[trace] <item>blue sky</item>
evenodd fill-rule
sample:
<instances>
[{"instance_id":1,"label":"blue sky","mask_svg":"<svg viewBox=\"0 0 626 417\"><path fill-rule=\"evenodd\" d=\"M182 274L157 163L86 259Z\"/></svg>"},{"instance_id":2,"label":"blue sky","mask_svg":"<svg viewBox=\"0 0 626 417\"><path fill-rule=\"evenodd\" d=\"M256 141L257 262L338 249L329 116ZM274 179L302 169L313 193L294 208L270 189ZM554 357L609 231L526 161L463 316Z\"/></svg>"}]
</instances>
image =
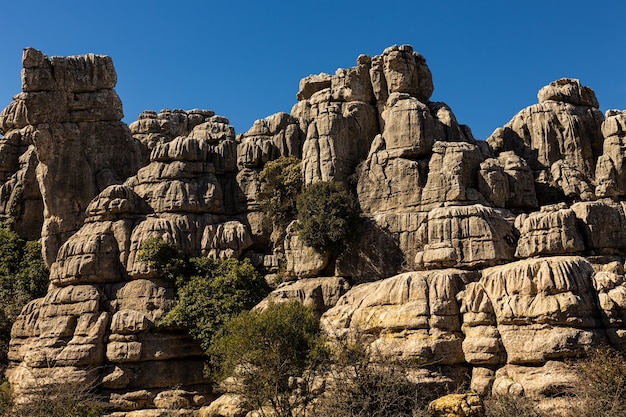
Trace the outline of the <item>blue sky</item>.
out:
<instances>
[{"instance_id":1,"label":"blue sky","mask_svg":"<svg viewBox=\"0 0 626 417\"><path fill-rule=\"evenodd\" d=\"M392 44L410 44L426 58L433 75L435 91L431 100L447 102L461 123L469 125L477 138L484 139L497 127L502 126L523 108L537 102L536 91L553 80L564 77L577 78L595 90L602 111L613 108L626 109L626 1L451 1L264 1L74 1L2 1L0 30L0 108L4 108L20 90L21 49L31 45L49 56L94 53L112 56L118 75L117 91L123 102L126 122L131 123L143 109L182 108L206 108L229 118L238 133L246 131L254 121L280 111L289 112L296 101L299 80L307 75L355 66L358 54L376 55Z\"/></svg>"}]
</instances>

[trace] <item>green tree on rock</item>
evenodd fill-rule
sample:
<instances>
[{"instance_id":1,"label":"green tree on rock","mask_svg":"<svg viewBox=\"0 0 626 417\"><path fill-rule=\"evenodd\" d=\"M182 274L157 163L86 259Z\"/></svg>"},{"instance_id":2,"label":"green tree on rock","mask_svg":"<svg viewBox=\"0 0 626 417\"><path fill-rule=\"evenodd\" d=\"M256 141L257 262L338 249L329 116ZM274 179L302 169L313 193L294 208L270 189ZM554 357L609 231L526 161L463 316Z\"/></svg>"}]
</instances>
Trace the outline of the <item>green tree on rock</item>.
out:
<instances>
[{"instance_id":1,"label":"green tree on rock","mask_svg":"<svg viewBox=\"0 0 626 417\"><path fill-rule=\"evenodd\" d=\"M270 303L264 311L255 310L244 312L227 323L222 334L209 349L213 365L222 379L231 378L235 381L230 389L246 397L252 406L256 407L265 416L264 407L270 407L274 415L282 417L291 417L304 415L304 409L311 399L311 384L316 371L322 364L327 363L327 352L317 317L311 309L296 302Z\"/></svg>"},{"instance_id":2,"label":"green tree on rock","mask_svg":"<svg viewBox=\"0 0 626 417\"><path fill-rule=\"evenodd\" d=\"M248 259L242 261L231 259L188 258L174 244L158 238L151 238L142 243L138 256L138 259L156 270L164 277L174 281L177 293L177 302L161 321L159 326L170 327L182 327L187 329L190 335L200 342L206 351L211 344L214 336L228 320L243 311L251 309L267 295L269 291L267 284Z\"/></svg>"},{"instance_id":3,"label":"green tree on rock","mask_svg":"<svg viewBox=\"0 0 626 417\"><path fill-rule=\"evenodd\" d=\"M292 156L288 157L281 157L273 161L267 162L264 167L259 176L260 184L260 188L257 194L257 199L262 210L265 214L267 219L270 222L278 241L283 236L286 228L291 221L295 219L296 215L296 200L302 189L303 183L301 171L301 161L295 157Z\"/></svg>"},{"instance_id":4,"label":"green tree on rock","mask_svg":"<svg viewBox=\"0 0 626 417\"><path fill-rule=\"evenodd\" d=\"M343 250L348 242L353 239L359 224L359 218L355 200L343 184L336 182L316 182L306 187L297 200L298 221L300 230L299 237L306 245L319 251L337 254Z\"/></svg>"}]
</instances>

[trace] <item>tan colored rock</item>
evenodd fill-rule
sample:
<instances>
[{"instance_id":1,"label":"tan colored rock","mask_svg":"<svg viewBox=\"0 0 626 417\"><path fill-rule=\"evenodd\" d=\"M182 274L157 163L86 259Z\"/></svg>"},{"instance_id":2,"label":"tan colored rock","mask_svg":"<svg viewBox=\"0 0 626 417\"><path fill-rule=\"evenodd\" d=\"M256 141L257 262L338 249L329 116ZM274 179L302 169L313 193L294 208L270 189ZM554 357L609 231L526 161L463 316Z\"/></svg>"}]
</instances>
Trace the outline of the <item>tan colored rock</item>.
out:
<instances>
[{"instance_id":1,"label":"tan colored rock","mask_svg":"<svg viewBox=\"0 0 626 417\"><path fill-rule=\"evenodd\" d=\"M599 197L622 197L626 196L626 170L624 166L624 150L626 135L626 113L622 111L611 110L606 112L606 119L602 124L602 133L604 137L603 152L598 159L595 172L596 180L595 194Z\"/></svg>"},{"instance_id":2,"label":"tan colored rock","mask_svg":"<svg viewBox=\"0 0 626 417\"><path fill-rule=\"evenodd\" d=\"M24 140L34 145L39 163L36 169L37 179L43 200L44 218L42 232L42 242L47 265L52 264L60 247L81 225L85 217L84 211L92 198L112 183L118 183L136 172L141 162L140 150L132 138L125 124L120 121L123 116L121 101L113 89L118 80L110 57L92 55L48 58L40 52L30 48L25 50L23 57L24 72L23 79L23 92L15 97L16 102L5 109L0 117L0 125L4 131L26 127Z\"/></svg>"},{"instance_id":3,"label":"tan colored rock","mask_svg":"<svg viewBox=\"0 0 626 417\"><path fill-rule=\"evenodd\" d=\"M577 200L594 200L593 187L597 159L601 154L603 139L600 127L604 119L598 108L594 93L587 87L581 87L577 80L564 79L555 82L540 91L538 104L528 107L520 112L501 129L497 129L487 141L497 154L504 151L513 151L527 162L533 172L536 182L537 195L541 204L554 203L566 197Z\"/></svg>"},{"instance_id":4,"label":"tan colored rock","mask_svg":"<svg viewBox=\"0 0 626 417\"><path fill-rule=\"evenodd\" d=\"M422 205L426 208L433 208L446 204L451 205L456 202L481 202L485 199L478 193L477 172L483 158L478 147L473 144L462 142L436 142L432 149L433 154L429 162L428 171L428 177L422 193Z\"/></svg>"},{"instance_id":5,"label":"tan colored rock","mask_svg":"<svg viewBox=\"0 0 626 417\"><path fill-rule=\"evenodd\" d=\"M429 363L437 363L441 365L451 365L464 363L459 306L454 297L462 285L463 272L455 269L429 272L410 272L380 281L357 285L347 292L335 306L322 315L322 324L326 333L333 337L360 337L369 344L372 349L383 357L392 357L406 360L413 359Z\"/></svg>"},{"instance_id":6,"label":"tan colored rock","mask_svg":"<svg viewBox=\"0 0 626 417\"><path fill-rule=\"evenodd\" d=\"M513 260L515 245L515 235L514 228L505 218L506 213L480 205L471 206L455 206L438 208L430 211L428 215L428 220L420 226L420 234L423 245L422 251L417 253L415 263L429 269L457 266L475 268L502 263Z\"/></svg>"},{"instance_id":7,"label":"tan colored rock","mask_svg":"<svg viewBox=\"0 0 626 417\"><path fill-rule=\"evenodd\" d=\"M386 150L396 157L417 157L425 155L430 152L434 142L438 140L435 121L427 105L407 93L392 93L388 98L381 116L384 121L384 129L382 133Z\"/></svg>"},{"instance_id":8,"label":"tan colored rock","mask_svg":"<svg viewBox=\"0 0 626 417\"><path fill-rule=\"evenodd\" d=\"M350 288L350 284L344 279L340 277L324 277L320 278L307 278L281 284L278 288L274 290L258 305L254 308L260 309L264 309L268 303L276 303L292 301L297 301L314 309L320 316L326 311L336 305L338 301Z\"/></svg>"},{"instance_id":9,"label":"tan colored rock","mask_svg":"<svg viewBox=\"0 0 626 417\"><path fill-rule=\"evenodd\" d=\"M626 220L623 204L608 200L591 202L584 202L573 204L571 208L575 213L581 227L580 228L585 244L585 248L595 254L618 254L622 252L626 249L626 230L625 232Z\"/></svg>"},{"instance_id":10,"label":"tan colored rock","mask_svg":"<svg viewBox=\"0 0 626 417\"><path fill-rule=\"evenodd\" d=\"M387 97L393 93L406 93L414 97L423 102L427 102L432 94L434 89L432 81L432 76L423 56L413 51L413 48L409 45L404 45L400 46L394 45L384 50L383 54L372 59L370 74L374 93L378 102L383 102L387 101Z\"/></svg>"},{"instance_id":11,"label":"tan colored rock","mask_svg":"<svg viewBox=\"0 0 626 417\"><path fill-rule=\"evenodd\" d=\"M497 370L493 394L501 395L512 394L522 394L532 398L547 397L555 396L571 390L575 385L577 378L576 374L572 367L561 361L548 361L542 366L531 367L509 364Z\"/></svg>"},{"instance_id":12,"label":"tan colored rock","mask_svg":"<svg viewBox=\"0 0 626 417\"><path fill-rule=\"evenodd\" d=\"M241 396L233 394L224 394L207 406L203 407L199 410L199 417L245 417L251 409L246 399Z\"/></svg>"},{"instance_id":13,"label":"tan colored rock","mask_svg":"<svg viewBox=\"0 0 626 417\"><path fill-rule=\"evenodd\" d=\"M553 257L541 259L531 259L485 269L478 285L482 286L493 307L497 323L497 328L507 355L507 362L513 364L542 364L551 359L575 356L597 345L603 340L604 334L600 329L601 323L591 280L594 271L591 265L581 257Z\"/></svg>"},{"instance_id":14,"label":"tan colored rock","mask_svg":"<svg viewBox=\"0 0 626 417\"><path fill-rule=\"evenodd\" d=\"M478 173L478 190L486 199L497 207L505 208L536 208L538 204L535 192L533 175L530 169L524 160L511 151L501 152L498 158L491 158L486 160L480 164L480 169Z\"/></svg>"},{"instance_id":15,"label":"tan colored rock","mask_svg":"<svg viewBox=\"0 0 626 417\"><path fill-rule=\"evenodd\" d=\"M443 397L441 397L429 403L428 408L429 415L433 417L484 417L485 413L484 405L480 397L476 394L450 394Z\"/></svg>"},{"instance_id":16,"label":"tan colored rock","mask_svg":"<svg viewBox=\"0 0 626 417\"><path fill-rule=\"evenodd\" d=\"M369 214L384 212L395 212L400 210L418 207L421 203L423 186L427 180L428 161L392 157L390 152L385 149L385 140L379 135L374 139L370 153L367 159L359 166L358 171L357 195L362 212Z\"/></svg>"},{"instance_id":17,"label":"tan colored rock","mask_svg":"<svg viewBox=\"0 0 626 417\"><path fill-rule=\"evenodd\" d=\"M330 260L330 253L321 253L310 247L305 245L298 237L297 222L292 222L287 229L284 241L284 253L286 261L284 276L288 279L313 277L317 276L327 267Z\"/></svg>"},{"instance_id":18,"label":"tan colored rock","mask_svg":"<svg viewBox=\"0 0 626 417\"><path fill-rule=\"evenodd\" d=\"M462 315L462 330L465 336L462 346L466 361L474 366L474 370L479 366L497 365L505 362L506 354L497 325L497 318L492 304L483 286L476 282L472 282L456 295L460 303L460 311ZM489 381L477 382L476 383L484 388ZM474 373L471 380L474 381Z\"/></svg>"},{"instance_id":19,"label":"tan colored rock","mask_svg":"<svg viewBox=\"0 0 626 417\"><path fill-rule=\"evenodd\" d=\"M300 81L300 85L299 90L297 94L297 99L300 101L309 99L315 93L320 91L331 87L331 75L324 73L316 75L310 75L304 78Z\"/></svg>"},{"instance_id":20,"label":"tan colored rock","mask_svg":"<svg viewBox=\"0 0 626 417\"><path fill-rule=\"evenodd\" d=\"M524 258L540 255L544 256L549 255L572 254L582 253L585 248L584 242L578 230L576 214L572 209L556 206L543 206L539 212L532 213L524 219L520 229L520 237L517 246L515 257Z\"/></svg>"},{"instance_id":21,"label":"tan colored rock","mask_svg":"<svg viewBox=\"0 0 626 417\"><path fill-rule=\"evenodd\" d=\"M378 126L375 108L371 105L363 102L324 102L320 107L317 114L309 124L302 150L302 169L305 185L319 180L326 181L332 180L339 181L346 181L361 158L365 157L375 136L378 132Z\"/></svg>"},{"instance_id":22,"label":"tan colored rock","mask_svg":"<svg viewBox=\"0 0 626 417\"><path fill-rule=\"evenodd\" d=\"M538 93L539 104L550 100L551 101L570 103L576 105L598 108L599 104L594 92L590 87L582 86L579 80L568 78L563 78L552 82L547 86L543 87Z\"/></svg>"},{"instance_id":23,"label":"tan colored rock","mask_svg":"<svg viewBox=\"0 0 626 417\"><path fill-rule=\"evenodd\" d=\"M593 276L593 283L594 287L597 292L598 300L603 323L606 330L607 336L611 344L621 350L626 349L626 332L624 328L626 317L626 283L624 277L624 271L622 262L614 261L596 268L596 272Z\"/></svg>"},{"instance_id":24,"label":"tan colored rock","mask_svg":"<svg viewBox=\"0 0 626 417\"><path fill-rule=\"evenodd\" d=\"M349 69L338 69L333 77L331 77L331 95L333 100L340 101L359 101L367 103L374 103L375 99L370 77L371 59L368 55L360 55L357 59L357 66Z\"/></svg>"},{"instance_id":25,"label":"tan colored rock","mask_svg":"<svg viewBox=\"0 0 626 417\"><path fill-rule=\"evenodd\" d=\"M240 167L253 168L260 168L267 162L282 156L294 156L300 158L304 134L301 130L297 120L293 117L286 113L277 113L264 119L255 121L254 125L243 135L237 149L237 162Z\"/></svg>"}]
</instances>

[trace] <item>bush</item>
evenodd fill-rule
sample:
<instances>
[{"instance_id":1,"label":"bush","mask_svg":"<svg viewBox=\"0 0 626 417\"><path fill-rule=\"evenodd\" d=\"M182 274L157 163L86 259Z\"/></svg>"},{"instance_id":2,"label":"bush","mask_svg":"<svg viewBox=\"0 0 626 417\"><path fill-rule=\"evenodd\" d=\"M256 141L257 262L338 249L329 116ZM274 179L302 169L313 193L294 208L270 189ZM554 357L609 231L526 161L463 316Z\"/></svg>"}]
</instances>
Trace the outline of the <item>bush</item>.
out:
<instances>
[{"instance_id":1,"label":"bush","mask_svg":"<svg viewBox=\"0 0 626 417\"><path fill-rule=\"evenodd\" d=\"M222 334L209 350L215 375L223 380L232 376L236 382L232 390L242 395L263 414L263 407L268 405L277 416L288 417L303 415L304 409L311 399L311 389L316 370L325 362L327 353L317 317L311 309L296 302L270 303L265 310L244 312L227 323Z\"/></svg>"},{"instance_id":2,"label":"bush","mask_svg":"<svg viewBox=\"0 0 626 417\"><path fill-rule=\"evenodd\" d=\"M105 403L100 399L89 389L77 382L72 383L63 381L43 386L33 394L32 401L21 404L14 404L9 383L5 381L0 387L0 417L100 417L104 415Z\"/></svg>"},{"instance_id":3,"label":"bush","mask_svg":"<svg viewBox=\"0 0 626 417\"><path fill-rule=\"evenodd\" d=\"M164 327L185 327L190 335L200 342L205 351L211 344L214 336L221 328L227 320L243 311L251 308L263 299L269 292L267 284L248 259L241 261L235 259L215 260L207 258L188 258L174 244L158 238L150 238L143 242L138 253L138 258L175 283L177 294L177 303L158 324Z\"/></svg>"},{"instance_id":4,"label":"bush","mask_svg":"<svg viewBox=\"0 0 626 417\"><path fill-rule=\"evenodd\" d=\"M519 417L543 417L544 415L537 407L537 406L533 400L526 397L522 397L511 395L498 395L485 400L485 417L508 417L512 416Z\"/></svg>"},{"instance_id":5,"label":"bush","mask_svg":"<svg viewBox=\"0 0 626 417\"><path fill-rule=\"evenodd\" d=\"M336 254L343 250L347 243L354 238L359 222L355 201L343 184L336 182L316 182L305 188L297 201L297 207L300 232L299 237L305 245L309 246L319 251Z\"/></svg>"},{"instance_id":6,"label":"bush","mask_svg":"<svg viewBox=\"0 0 626 417\"><path fill-rule=\"evenodd\" d=\"M332 359L332 367L326 387L326 392L314 404L314 415L331 415L335 417L359 417L363 416L388 417L421 417L427 415L425 409L429 402L448 392L446 387L440 390L433 387L427 387L410 379L411 370L421 365L404 362L396 362L390 359L385 361L375 360L364 341L358 336L353 342L335 341Z\"/></svg>"},{"instance_id":7,"label":"bush","mask_svg":"<svg viewBox=\"0 0 626 417\"><path fill-rule=\"evenodd\" d=\"M251 309L266 296L269 290L265 281L259 274L247 258L243 263L235 259L215 260L204 258L192 258L191 262L194 270L194 275L188 277L182 276L177 279L177 303L174 307L163 319L160 324L164 326L179 326L187 328L190 334L199 341L205 350L209 349L215 335L229 319L243 311Z\"/></svg>"},{"instance_id":8,"label":"bush","mask_svg":"<svg viewBox=\"0 0 626 417\"><path fill-rule=\"evenodd\" d=\"M579 417L621 417L626 416L626 358L623 353L618 351L606 345L595 350L586 358L575 363L574 366L579 378L575 394L579 399L582 405L572 415Z\"/></svg>"},{"instance_id":9,"label":"bush","mask_svg":"<svg viewBox=\"0 0 626 417\"><path fill-rule=\"evenodd\" d=\"M8 343L12 325L24 306L33 299L45 296L49 282L49 272L43 260L41 253L41 245L35 241L27 242L22 239L14 232L6 228L0 228L0 368L7 362Z\"/></svg>"},{"instance_id":10,"label":"bush","mask_svg":"<svg viewBox=\"0 0 626 417\"><path fill-rule=\"evenodd\" d=\"M292 156L290 157L281 157L273 161L266 163L264 168L260 174L260 189L257 195L257 199L263 212L274 227L279 228L282 234L290 222L296 218L296 199L302 189L303 183L301 171L301 161L297 158Z\"/></svg>"}]
</instances>

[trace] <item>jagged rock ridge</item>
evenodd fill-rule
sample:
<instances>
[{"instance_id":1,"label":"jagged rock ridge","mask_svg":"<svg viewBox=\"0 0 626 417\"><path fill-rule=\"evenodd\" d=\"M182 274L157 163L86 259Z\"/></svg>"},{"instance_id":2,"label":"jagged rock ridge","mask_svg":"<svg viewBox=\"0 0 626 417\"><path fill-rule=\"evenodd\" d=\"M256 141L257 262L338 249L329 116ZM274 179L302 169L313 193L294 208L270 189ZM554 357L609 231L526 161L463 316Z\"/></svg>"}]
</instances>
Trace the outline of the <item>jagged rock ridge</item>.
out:
<instances>
[{"instance_id":1,"label":"jagged rock ridge","mask_svg":"<svg viewBox=\"0 0 626 417\"><path fill-rule=\"evenodd\" d=\"M406 45L389 47L378 57L359 56L356 67L303 78L291 114L279 113L256 122L249 131L237 136L227 119L207 110L144 111L129 129L121 122L121 104L113 89L116 78L110 58L93 56L48 59L37 50L25 50L23 91L1 115L0 208L25 235L41 237L52 274L48 296L30 303L12 328L9 378L22 396L41 382L60 375L86 381L93 378L120 410L165 406L160 400L173 385L185 391L187 407L198 407L210 400L210 387L202 375L202 351L184 332L175 329L155 334L155 323L174 305L173 287L135 259L142 240L158 235L196 256L249 257L267 274L276 273L282 262L287 280L268 299L299 299L314 305L330 335L343 336L360 333L380 354L437 364L425 377L438 381L467 382L477 391L545 393L552 382L537 377L537 369L568 379L563 361L606 341L624 350L626 229L623 130L625 112L609 111L604 119L593 91L572 79L560 79L539 91L539 104L523 110L484 142L476 140L445 103L430 101L434 86L425 58ZM358 240L337 258L317 253L299 242L296 228L288 228L285 240L273 241L255 197L263 164L281 156L301 157L305 184L323 180L343 181L353 188L363 215Z\"/></svg>"}]
</instances>

